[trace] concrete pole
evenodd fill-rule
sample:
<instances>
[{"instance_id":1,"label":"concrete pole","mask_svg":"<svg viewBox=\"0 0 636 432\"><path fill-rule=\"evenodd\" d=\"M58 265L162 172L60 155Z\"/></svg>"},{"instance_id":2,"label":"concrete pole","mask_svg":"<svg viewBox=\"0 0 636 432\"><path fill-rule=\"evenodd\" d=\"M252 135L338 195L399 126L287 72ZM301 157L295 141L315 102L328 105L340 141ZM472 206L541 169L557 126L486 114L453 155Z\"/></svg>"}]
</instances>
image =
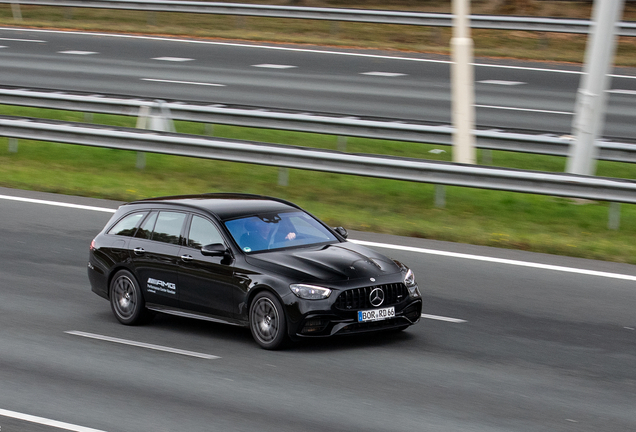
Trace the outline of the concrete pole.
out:
<instances>
[{"instance_id":1,"label":"concrete pole","mask_svg":"<svg viewBox=\"0 0 636 432\"><path fill-rule=\"evenodd\" d=\"M473 132L475 120L474 105L473 41L470 36L469 15L470 4L468 0L453 0L453 9L454 19L453 36L451 40L452 60L451 74L452 96L452 120L455 131L453 137L454 146L453 151L453 161L459 163L474 164L476 159Z\"/></svg>"},{"instance_id":2,"label":"concrete pole","mask_svg":"<svg viewBox=\"0 0 636 432\"><path fill-rule=\"evenodd\" d=\"M591 175L595 174L598 151L596 141L603 133L608 90L610 81L609 76L611 72L616 46L616 24L621 18L625 0L595 0L593 11L593 27L587 43L583 73L578 91L572 128L572 135L576 138L571 146L566 171L572 174Z\"/></svg>"}]
</instances>

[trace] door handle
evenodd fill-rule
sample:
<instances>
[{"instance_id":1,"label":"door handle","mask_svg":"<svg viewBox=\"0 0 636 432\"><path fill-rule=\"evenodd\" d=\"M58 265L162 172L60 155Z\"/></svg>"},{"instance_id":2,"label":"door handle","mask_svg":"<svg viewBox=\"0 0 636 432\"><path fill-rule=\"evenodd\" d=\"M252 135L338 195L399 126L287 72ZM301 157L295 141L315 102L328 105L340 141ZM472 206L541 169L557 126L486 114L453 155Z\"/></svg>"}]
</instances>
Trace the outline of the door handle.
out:
<instances>
[{"instance_id":1,"label":"door handle","mask_svg":"<svg viewBox=\"0 0 636 432\"><path fill-rule=\"evenodd\" d=\"M181 258L184 262L189 262L193 260L194 258L190 255L182 255Z\"/></svg>"},{"instance_id":2,"label":"door handle","mask_svg":"<svg viewBox=\"0 0 636 432\"><path fill-rule=\"evenodd\" d=\"M145 253L145 249L144 249L140 247L136 247L138 248L134 248L134 250L133 250L136 255L143 255Z\"/></svg>"}]
</instances>

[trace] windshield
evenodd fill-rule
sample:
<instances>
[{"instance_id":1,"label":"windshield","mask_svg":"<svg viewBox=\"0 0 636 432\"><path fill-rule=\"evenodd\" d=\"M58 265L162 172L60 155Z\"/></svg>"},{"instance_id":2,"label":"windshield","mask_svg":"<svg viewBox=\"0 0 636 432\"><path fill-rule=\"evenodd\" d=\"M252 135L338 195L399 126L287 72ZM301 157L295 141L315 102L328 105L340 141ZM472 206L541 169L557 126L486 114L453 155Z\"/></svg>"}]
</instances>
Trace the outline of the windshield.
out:
<instances>
[{"instance_id":1,"label":"windshield","mask_svg":"<svg viewBox=\"0 0 636 432\"><path fill-rule=\"evenodd\" d=\"M318 244L328 242L337 241L337 238L320 223L309 215L300 211L254 216L226 221L225 224L236 242L243 251L248 253L296 246Z\"/></svg>"}]
</instances>

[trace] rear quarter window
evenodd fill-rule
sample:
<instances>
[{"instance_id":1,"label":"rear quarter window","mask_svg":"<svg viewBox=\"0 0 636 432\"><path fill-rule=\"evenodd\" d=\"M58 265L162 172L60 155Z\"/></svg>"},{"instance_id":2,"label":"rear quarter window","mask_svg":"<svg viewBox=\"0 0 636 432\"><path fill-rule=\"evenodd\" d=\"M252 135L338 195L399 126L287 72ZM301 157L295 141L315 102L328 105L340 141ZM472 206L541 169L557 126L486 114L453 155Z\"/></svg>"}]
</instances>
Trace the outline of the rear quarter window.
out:
<instances>
[{"instance_id":1,"label":"rear quarter window","mask_svg":"<svg viewBox=\"0 0 636 432\"><path fill-rule=\"evenodd\" d=\"M137 212L128 215L124 217L111 228L107 233L113 235L128 236L133 236L135 232L138 225L143 218L147 212Z\"/></svg>"}]
</instances>

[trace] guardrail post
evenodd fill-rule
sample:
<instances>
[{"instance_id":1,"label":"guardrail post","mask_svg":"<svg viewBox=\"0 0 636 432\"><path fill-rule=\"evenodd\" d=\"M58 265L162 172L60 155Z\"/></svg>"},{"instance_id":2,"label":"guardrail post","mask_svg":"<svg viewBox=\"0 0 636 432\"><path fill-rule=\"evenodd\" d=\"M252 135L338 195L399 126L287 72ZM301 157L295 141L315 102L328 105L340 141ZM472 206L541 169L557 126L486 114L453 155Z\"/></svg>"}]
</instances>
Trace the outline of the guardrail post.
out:
<instances>
[{"instance_id":1,"label":"guardrail post","mask_svg":"<svg viewBox=\"0 0 636 432\"><path fill-rule=\"evenodd\" d=\"M287 168L281 167L279 168L278 179L278 185L281 186L285 186L285 187L289 185L289 169Z\"/></svg>"},{"instance_id":2,"label":"guardrail post","mask_svg":"<svg viewBox=\"0 0 636 432\"><path fill-rule=\"evenodd\" d=\"M149 123L150 111L150 107L146 105L142 105L144 106L140 106L137 120L136 127L140 129L147 129ZM144 169L146 164L145 157L145 153L141 152L137 152L136 165L136 169Z\"/></svg>"},{"instance_id":3,"label":"guardrail post","mask_svg":"<svg viewBox=\"0 0 636 432\"><path fill-rule=\"evenodd\" d=\"M331 21L330 28L330 33L332 36L336 36L339 34L340 30L340 23L337 21Z\"/></svg>"},{"instance_id":4,"label":"guardrail post","mask_svg":"<svg viewBox=\"0 0 636 432\"><path fill-rule=\"evenodd\" d=\"M137 152L136 155L136 168L141 170L145 169L146 163L146 154L143 152Z\"/></svg>"},{"instance_id":5,"label":"guardrail post","mask_svg":"<svg viewBox=\"0 0 636 432\"><path fill-rule=\"evenodd\" d=\"M147 15L147 24L153 26L157 25L157 15L155 11L149 11Z\"/></svg>"},{"instance_id":6,"label":"guardrail post","mask_svg":"<svg viewBox=\"0 0 636 432\"><path fill-rule=\"evenodd\" d=\"M347 137L343 136L338 136L337 139L337 150L342 152L346 152L347 150Z\"/></svg>"},{"instance_id":7,"label":"guardrail post","mask_svg":"<svg viewBox=\"0 0 636 432\"><path fill-rule=\"evenodd\" d=\"M64 18L67 20L72 20L73 18L73 12L74 12L72 7L67 7L66 9L65 7Z\"/></svg>"},{"instance_id":8,"label":"guardrail post","mask_svg":"<svg viewBox=\"0 0 636 432\"><path fill-rule=\"evenodd\" d=\"M22 22L22 16L21 12L20 5L17 1L14 1L11 5L12 12L14 20L14 21L18 22Z\"/></svg>"},{"instance_id":9,"label":"guardrail post","mask_svg":"<svg viewBox=\"0 0 636 432\"><path fill-rule=\"evenodd\" d=\"M491 165L493 160L492 155L492 150L488 149L483 149L481 152L482 160L482 164L485 165Z\"/></svg>"},{"instance_id":10,"label":"guardrail post","mask_svg":"<svg viewBox=\"0 0 636 432\"><path fill-rule=\"evenodd\" d=\"M440 208L445 208L446 202L446 189L445 185L436 184L435 187L435 207Z\"/></svg>"},{"instance_id":11,"label":"guardrail post","mask_svg":"<svg viewBox=\"0 0 636 432\"><path fill-rule=\"evenodd\" d=\"M18 139L14 138L9 138L8 141L8 152L11 153L17 153L18 151Z\"/></svg>"},{"instance_id":12,"label":"guardrail post","mask_svg":"<svg viewBox=\"0 0 636 432\"><path fill-rule=\"evenodd\" d=\"M84 122L87 123L93 123L93 117L94 119L93 113L89 112L84 112Z\"/></svg>"},{"instance_id":13,"label":"guardrail post","mask_svg":"<svg viewBox=\"0 0 636 432\"><path fill-rule=\"evenodd\" d=\"M210 123L206 123L205 126L205 134L209 136L214 136L214 125Z\"/></svg>"},{"instance_id":14,"label":"guardrail post","mask_svg":"<svg viewBox=\"0 0 636 432\"><path fill-rule=\"evenodd\" d=\"M620 226L620 218L621 204L617 202L611 202L609 207L608 229L613 230L618 230Z\"/></svg>"}]
</instances>

